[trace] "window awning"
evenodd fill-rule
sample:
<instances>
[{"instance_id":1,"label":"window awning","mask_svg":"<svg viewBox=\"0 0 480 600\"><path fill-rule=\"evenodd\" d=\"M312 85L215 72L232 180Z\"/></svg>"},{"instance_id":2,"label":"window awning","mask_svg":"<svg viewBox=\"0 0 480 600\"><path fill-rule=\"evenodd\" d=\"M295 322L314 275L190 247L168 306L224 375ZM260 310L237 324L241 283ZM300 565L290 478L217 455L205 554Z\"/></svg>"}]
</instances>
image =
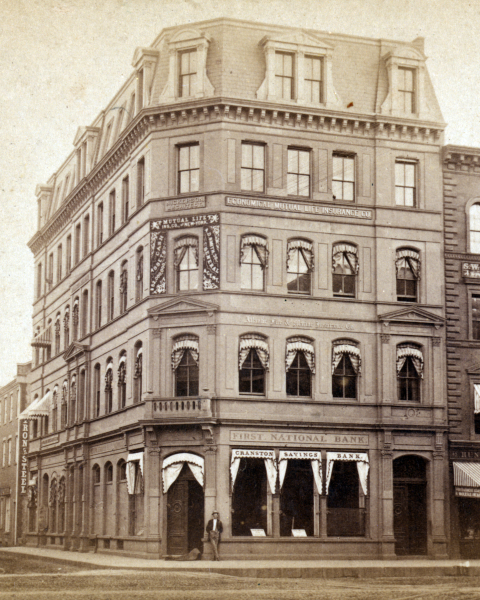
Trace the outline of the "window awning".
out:
<instances>
[{"instance_id":1,"label":"window awning","mask_svg":"<svg viewBox=\"0 0 480 600\"><path fill-rule=\"evenodd\" d=\"M36 400L31 404L19 415L19 419L35 419L44 416L49 416L50 409L51 407L52 391L48 391L43 397Z\"/></svg>"},{"instance_id":2,"label":"window awning","mask_svg":"<svg viewBox=\"0 0 480 600\"><path fill-rule=\"evenodd\" d=\"M46 348L51 346L52 342L51 338L51 334L52 326L50 325L35 336L31 342L31 346L35 348Z\"/></svg>"},{"instance_id":3,"label":"window awning","mask_svg":"<svg viewBox=\"0 0 480 600\"><path fill-rule=\"evenodd\" d=\"M199 347L198 338L191 336L193 337L188 337L177 339L174 343L172 351L172 369L175 371L181 361L186 350L190 350L191 355L196 364L198 365L199 357Z\"/></svg>"},{"instance_id":4,"label":"window awning","mask_svg":"<svg viewBox=\"0 0 480 600\"><path fill-rule=\"evenodd\" d=\"M367 484L369 468L369 461L368 454L364 452L327 452L326 477L326 492L328 496L329 487L333 469L334 462L340 461L349 462L356 462L359 480L364 496L368 496L368 488Z\"/></svg>"},{"instance_id":5,"label":"window awning","mask_svg":"<svg viewBox=\"0 0 480 600\"><path fill-rule=\"evenodd\" d=\"M267 341L263 338L254 334L253 334L240 338L239 365L239 369L241 369L251 349L255 349L264 369L269 370L269 349Z\"/></svg>"},{"instance_id":6,"label":"window awning","mask_svg":"<svg viewBox=\"0 0 480 600\"><path fill-rule=\"evenodd\" d=\"M127 479L127 486L128 494L132 495L136 493L141 493L142 489L141 477L143 477L143 470L144 452L137 452L128 454L127 461L127 467L126 471ZM138 473L136 468L135 463L137 463L140 470L140 476Z\"/></svg>"},{"instance_id":7,"label":"window awning","mask_svg":"<svg viewBox=\"0 0 480 600\"><path fill-rule=\"evenodd\" d=\"M342 344L338 344L333 347L332 366L332 375L335 371L335 370L343 356L346 354L350 357L351 363L355 373L360 374L361 372L361 357L359 348L351 344L344 343Z\"/></svg>"},{"instance_id":8,"label":"window awning","mask_svg":"<svg viewBox=\"0 0 480 600\"><path fill-rule=\"evenodd\" d=\"M266 239L259 236L253 234L249 234L242 237L241 241L240 258L240 264L244 263L246 252L246 247L252 247L256 249L256 252L259 259L263 268L267 267L268 261L268 254L267 243Z\"/></svg>"},{"instance_id":9,"label":"window awning","mask_svg":"<svg viewBox=\"0 0 480 600\"><path fill-rule=\"evenodd\" d=\"M423 369L424 363L423 354L421 350L412 346L407 345L403 346L397 347L397 359L396 363L397 369L397 373L400 373L405 363L407 357L410 357L415 368L419 376L423 379Z\"/></svg>"},{"instance_id":10,"label":"window awning","mask_svg":"<svg viewBox=\"0 0 480 600\"><path fill-rule=\"evenodd\" d=\"M315 373L315 357L313 344L310 340L299 338L291 338L287 340L286 351L286 369L288 372L298 351L303 352L308 365L312 373Z\"/></svg>"},{"instance_id":11,"label":"window awning","mask_svg":"<svg viewBox=\"0 0 480 600\"><path fill-rule=\"evenodd\" d=\"M464 462L453 462L454 484L457 496L465 496L480 497L480 463Z\"/></svg>"},{"instance_id":12,"label":"window awning","mask_svg":"<svg viewBox=\"0 0 480 600\"><path fill-rule=\"evenodd\" d=\"M275 491L277 475L277 466L275 458L275 451L267 449L233 449L232 451L230 471L231 472L232 490L233 490L238 472L241 458L259 458L264 460L267 478L272 495Z\"/></svg>"},{"instance_id":13,"label":"window awning","mask_svg":"<svg viewBox=\"0 0 480 600\"><path fill-rule=\"evenodd\" d=\"M163 487L164 493L167 493L169 488L177 479L183 467L184 463L187 463L192 473L199 484L204 488L204 458L192 453L183 452L171 455L164 459L162 467L163 483Z\"/></svg>"}]
</instances>

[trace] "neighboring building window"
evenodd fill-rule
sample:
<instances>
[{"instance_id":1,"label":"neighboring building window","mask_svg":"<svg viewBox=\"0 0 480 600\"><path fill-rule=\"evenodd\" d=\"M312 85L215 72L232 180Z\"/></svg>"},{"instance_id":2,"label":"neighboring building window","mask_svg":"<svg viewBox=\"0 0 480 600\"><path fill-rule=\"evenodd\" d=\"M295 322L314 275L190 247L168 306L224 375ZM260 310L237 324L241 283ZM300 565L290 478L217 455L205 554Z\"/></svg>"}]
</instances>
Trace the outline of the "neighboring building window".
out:
<instances>
[{"instance_id":1,"label":"neighboring building window","mask_svg":"<svg viewBox=\"0 0 480 600\"><path fill-rule=\"evenodd\" d=\"M75 231L75 264L76 264L80 261L81 255L81 225L79 222L76 226Z\"/></svg>"},{"instance_id":2,"label":"neighboring building window","mask_svg":"<svg viewBox=\"0 0 480 600\"><path fill-rule=\"evenodd\" d=\"M321 57L305 56L304 61L304 94L306 102L315 103L323 103L323 87L322 83L323 79L322 75L323 66Z\"/></svg>"},{"instance_id":3,"label":"neighboring building window","mask_svg":"<svg viewBox=\"0 0 480 600\"><path fill-rule=\"evenodd\" d=\"M114 271L111 271L108 276L108 319L109 321L113 320L114 316L114 309L115 287L115 276Z\"/></svg>"},{"instance_id":4,"label":"neighboring building window","mask_svg":"<svg viewBox=\"0 0 480 600\"><path fill-rule=\"evenodd\" d=\"M96 285L96 305L95 309L96 327L97 329L101 327L102 323L102 296L103 292L102 287L102 282L103 281L99 280Z\"/></svg>"},{"instance_id":5,"label":"neighboring building window","mask_svg":"<svg viewBox=\"0 0 480 600\"><path fill-rule=\"evenodd\" d=\"M143 353L142 342L138 342L135 347L135 355L134 380L134 404L138 403L142 401L142 389L143 367Z\"/></svg>"},{"instance_id":6,"label":"neighboring building window","mask_svg":"<svg viewBox=\"0 0 480 600\"><path fill-rule=\"evenodd\" d=\"M313 344L310 339L299 336L292 337L287 340L286 351L286 389L287 395L294 396L311 397L311 377L315 372L315 356Z\"/></svg>"},{"instance_id":7,"label":"neighboring building window","mask_svg":"<svg viewBox=\"0 0 480 600\"><path fill-rule=\"evenodd\" d=\"M61 412L61 428L64 430L67 424L67 404L68 386L67 381L64 381L62 389Z\"/></svg>"},{"instance_id":8,"label":"neighboring building window","mask_svg":"<svg viewBox=\"0 0 480 600\"><path fill-rule=\"evenodd\" d=\"M129 180L128 176L123 179L122 184L122 223L127 223L129 216Z\"/></svg>"},{"instance_id":9,"label":"neighboring building window","mask_svg":"<svg viewBox=\"0 0 480 600\"><path fill-rule=\"evenodd\" d=\"M103 203L100 203L97 207L97 246L100 246L103 242L103 229L104 225L103 221L104 217L104 207Z\"/></svg>"},{"instance_id":10,"label":"neighboring building window","mask_svg":"<svg viewBox=\"0 0 480 600\"><path fill-rule=\"evenodd\" d=\"M54 257L53 253L50 253L48 259L48 272L46 280L47 286L47 290L51 290L53 283L54 261Z\"/></svg>"},{"instance_id":11,"label":"neighboring building window","mask_svg":"<svg viewBox=\"0 0 480 600\"><path fill-rule=\"evenodd\" d=\"M472 338L475 340L480 340L480 295L475 295L475 293L472 297Z\"/></svg>"},{"instance_id":12,"label":"neighboring building window","mask_svg":"<svg viewBox=\"0 0 480 600\"><path fill-rule=\"evenodd\" d=\"M197 80L197 51L195 49L184 51L179 53L179 97L188 97L195 96Z\"/></svg>"},{"instance_id":13,"label":"neighboring building window","mask_svg":"<svg viewBox=\"0 0 480 600\"><path fill-rule=\"evenodd\" d=\"M413 69L402 67L398 67L398 89L400 101L400 105L399 106L400 110L406 113L416 113L415 98L415 69Z\"/></svg>"},{"instance_id":14,"label":"neighboring building window","mask_svg":"<svg viewBox=\"0 0 480 600\"><path fill-rule=\"evenodd\" d=\"M95 465L92 469L92 476L93 484L95 485L99 485L101 481L101 474L99 465Z\"/></svg>"},{"instance_id":15,"label":"neighboring building window","mask_svg":"<svg viewBox=\"0 0 480 600\"><path fill-rule=\"evenodd\" d=\"M248 334L240 337L239 358L239 393L264 395L266 390L266 373L269 368L269 350L267 341L265 337L257 334Z\"/></svg>"},{"instance_id":16,"label":"neighboring building window","mask_svg":"<svg viewBox=\"0 0 480 600\"><path fill-rule=\"evenodd\" d=\"M97 417L100 415L100 409L101 387L101 377L100 364L97 363L94 368L94 416Z\"/></svg>"},{"instance_id":17,"label":"neighboring building window","mask_svg":"<svg viewBox=\"0 0 480 600\"><path fill-rule=\"evenodd\" d=\"M14 409L14 401L13 394L11 394L10 399L10 404L9 406L10 410L9 412L10 414L9 419L11 423L13 419Z\"/></svg>"},{"instance_id":18,"label":"neighboring building window","mask_svg":"<svg viewBox=\"0 0 480 600\"><path fill-rule=\"evenodd\" d=\"M241 185L241 190L264 192L265 188L265 145L243 142L242 147Z\"/></svg>"},{"instance_id":19,"label":"neighboring building window","mask_svg":"<svg viewBox=\"0 0 480 600\"><path fill-rule=\"evenodd\" d=\"M8 465L9 467L12 463L12 440L13 439L9 438L7 443L8 451L7 449L8 457Z\"/></svg>"},{"instance_id":20,"label":"neighboring building window","mask_svg":"<svg viewBox=\"0 0 480 600\"><path fill-rule=\"evenodd\" d=\"M78 338L79 313L79 298L77 297L74 302L73 307L72 314L73 336L73 341L76 341Z\"/></svg>"},{"instance_id":21,"label":"neighboring building window","mask_svg":"<svg viewBox=\"0 0 480 600\"><path fill-rule=\"evenodd\" d=\"M59 282L62 278L63 273L62 272L62 261L63 257L62 244L59 244L57 248L57 282Z\"/></svg>"},{"instance_id":22,"label":"neighboring building window","mask_svg":"<svg viewBox=\"0 0 480 600\"><path fill-rule=\"evenodd\" d=\"M113 392L112 388L113 380L113 363L110 358L107 363L105 378L105 413L108 414L112 412L113 406Z\"/></svg>"},{"instance_id":23,"label":"neighboring building window","mask_svg":"<svg viewBox=\"0 0 480 600\"><path fill-rule=\"evenodd\" d=\"M179 160L178 183L179 193L189 193L199 191L199 144L194 145L180 146L178 150L179 156Z\"/></svg>"},{"instance_id":24,"label":"neighboring building window","mask_svg":"<svg viewBox=\"0 0 480 600\"><path fill-rule=\"evenodd\" d=\"M112 463L108 462L105 466L105 483L108 484L113 482L113 467Z\"/></svg>"},{"instance_id":25,"label":"neighboring building window","mask_svg":"<svg viewBox=\"0 0 480 600\"><path fill-rule=\"evenodd\" d=\"M139 208L144 204L145 194L145 162L144 157L137 162L137 208Z\"/></svg>"},{"instance_id":26,"label":"neighboring building window","mask_svg":"<svg viewBox=\"0 0 480 600\"><path fill-rule=\"evenodd\" d=\"M420 348L416 346L407 344L397 346L396 366L397 376L398 399L402 401L409 401L420 402L420 384L423 377L424 360L422 352Z\"/></svg>"},{"instance_id":27,"label":"neighboring building window","mask_svg":"<svg viewBox=\"0 0 480 600\"><path fill-rule=\"evenodd\" d=\"M36 290L36 295L37 299L41 297L42 293L42 263L38 263L37 266Z\"/></svg>"},{"instance_id":28,"label":"neighboring building window","mask_svg":"<svg viewBox=\"0 0 480 600\"><path fill-rule=\"evenodd\" d=\"M197 336L185 335L175 339L172 352L172 368L175 374L175 395L180 397L197 396L199 392L199 346Z\"/></svg>"},{"instance_id":29,"label":"neighboring building window","mask_svg":"<svg viewBox=\"0 0 480 600\"><path fill-rule=\"evenodd\" d=\"M128 265L127 261L124 261L121 266L120 281L120 313L122 314L127 311L128 295Z\"/></svg>"},{"instance_id":30,"label":"neighboring building window","mask_svg":"<svg viewBox=\"0 0 480 600\"><path fill-rule=\"evenodd\" d=\"M357 396L357 377L361 371L361 360L359 348L348 340L341 340L334 344L332 358L332 394L334 398L355 399Z\"/></svg>"},{"instance_id":31,"label":"neighboring building window","mask_svg":"<svg viewBox=\"0 0 480 600\"><path fill-rule=\"evenodd\" d=\"M118 463L118 477L119 481L126 481L127 477L127 464L122 458Z\"/></svg>"},{"instance_id":32,"label":"neighboring building window","mask_svg":"<svg viewBox=\"0 0 480 600\"><path fill-rule=\"evenodd\" d=\"M396 251L396 278L397 300L405 302L417 302L418 286L418 282L420 278L420 255L417 251L410 249L400 249Z\"/></svg>"},{"instance_id":33,"label":"neighboring building window","mask_svg":"<svg viewBox=\"0 0 480 600\"><path fill-rule=\"evenodd\" d=\"M112 190L109 195L109 234L110 236L114 233L116 224L115 222L116 216L116 195L115 190Z\"/></svg>"},{"instance_id":34,"label":"neighboring building window","mask_svg":"<svg viewBox=\"0 0 480 600\"><path fill-rule=\"evenodd\" d=\"M478 203L472 205L469 210L469 218L470 240L470 248L469 250L471 253L480 254L480 204Z\"/></svg>"},{"instance_id":35,"label":"neighboring building window","mask_svg":"<svg viewBox=\"0 0 480 600\"><path fill-rule=\"evenodd\" d=\"M177 276L177 291L195 290L198 289L199 251L198 246L198 238L191 236L175 240L174 253L174 264Z\"/></svg>"},{"instance_id":36,"label":"neighboring building window","mask_svg":"<svg viewBox=\"0 0 480 600\"><path fill-rule=\"evenodd\" d=\"M71 270L72 264L71 266L72 258L72 240L71 235L67 235L66 246L66 273L69 274Z\"/></svg>"},{"instance_id":37,"label":"neighboring building window","mask_svg":"<svg viewBox=\"0 0 480 600\"><path fill-rule=\"evenodd\" d=\"M81 330L81 336L84 337L87 333L89 329L88 325L89 303L89 297L88 290L84 290L82 297L82 307Z\"/></svg>"},{"instance_id":38,"label":"neighboring building window","mask_svg":"<svg viewBox=\"0 0 480 600\"><path fill-rule=\"evenodd\" d=\"M59 354L61 350L61 338L60 340L61 332L61 318L60 313L57 313L57 314L54 327L54 339L55 355Z\"/></svg>"},{"instance_id":39,"label":"neighboring building window","mask_svg":"<svg viewBox=\"0 0 480 600\"><path fill-rule=\"evenodd\" d=\"M70 386L69 419L70 426L76 422L77 418L76 403L77 405L77 388L76 375L73 375L72 380Z\"/></svg>"},{"instance_id":40,"label":"neighboring building window","mask_svg":"<svg viewBox=\"0 0 480 600\"><path fill-rule=\"evenodd\" d=\"M265 274L268 263L268 257L267 240L260 236L250 234L242 237L241 241L240 256L241 280L241 288L243 289L264 291L265 286Z\"/></svg>"},{"instance_id":41,"label":"neighboring building window","mask_svg":"<svg viewBox=\"0 0 480 600\"><path fill-rule=\"evenodd\" d=\"M58 428L58 385L55 385L53 392L52 399L52 431L53 433L57 432Z\"/></svg>"},{"instance_id":42,"label":"neighboring building window","mask_svg":"<svg viewBox=\"0 0 480 600\"><path fill-rule=\"evenodd\" d=\"M478 435L480 434L480 384L477 383L473 385L474 391L474 422L475 434Z\"/></svg>"},{"instance_id":43,"label":"neighboring building window","mask_svg":"<svg viewBox=\"0 0 480 600\"><path fill-rule=\"evenodd\" d=\"M307 150L303 150L288 148L288 155L287 180L287 191L288 195L292 195L308 197L310 194L310 152Z\"/></svg>"},{"instance_id":44,"label":"neighboring building window","mask_svg":"<svg viewBox=\"0 0 480 600\"><path fill-rule=\"evenodd\" d=\"M83 227L84 227L83 251L83 257L87 256L87 255L89 251L89 244L90 222L90 216L86 215L84 219Z\"/></svg>"},{"instance_id":45,"label":"neighboring building window","mask_svg":"<svg viewBox=\"0 0 480 600\"><path fill-rule=\"evenodd\" d=\"M399 160L395 162L395 202L397 206L416 207L416 163L412 161Z\"/></svg>"},{"instance_id":46,"label":"neighboring building window","mask_svg":"<svg viewBox=\"0 0 480 600\"><path fill-rule=\"evenodd\" d=\"M118 371L118 377L119 399L119 408L124 408L126 405L126 390L127 392L126 383L126 354L124 350L120 357Z\"/></svg>"},{"instance_id":47,"label":"neighboring building window","mask_svg":"<svg viewBox=\"0 0 480 600\"><path fill-rule=\"evenodd\" d=\"M281 99L290 100L294 98L294 54L280 52L276 52L275 55L276 60L275 75L275 81L276 89L275 94L277 99Z\"/></svg>"},{"instance_id":48,"label":"neighboring building window","mask_svg":"<svg viewBox=\"0 0 480 600\"><path fill-rule=\"evenodd\" d=\"M338 154L333 154L332 192L335 200L354 201L355 199L355 157Z\"/></svg>"},{"instance_id":49,"label":"neighboring building window","mask_svg":"<svg viewBox=\"0 0 480 600\"><path fill-rule=\"evenodd\" d=\"M143 247L137 248L136 257L136 265L135 300L138 301L143 298L143 273L144 269L143 258Z\"/></svg>"},{"instance_id":50,"label":"neighboring building window","mask_svg":"<svg viewBox=\"0 0 480 600\"><path fill-rule=\"evenodd\" d=\"M70 343L70 309L68 305L65 310L64 317L64 348L67 349Z\"/></svg>"},{"instance_id":51,"label":"neighboring building window","mask_svg":"<svg viewBox=\"0 0 480 600\"><path fill-rule=\"evenodd\" d=\"M345 243L342 243L333 245L333 268L333 296L355 297L355 291L356 287L355 282L359 267L358 260L358 250L356 246Z\"/></svg>"},{"instance_id":52,"label":"neighboring building window","mask_svg":"<svg viewBox=\"0 0 480 600\"><path fill-rule=\"evenodd\" d=\"M86 372L84 368L80 371L78 392L77 411L77 421L81 423L84 419L85 409L85 403L86 381Z\"/></svg>"},{"instance_id":53,"label":"neighboring building window","mask_svg":"<svg viewBox=\"0 0 480 600\"><path fill-rule=\"evenodd\" d=\"M311 294L311 278L314 264L313 255L313 245L311 241L300 239L288 241L287 248L287 288L289 293Z\"/></svg>"}]
</instances>

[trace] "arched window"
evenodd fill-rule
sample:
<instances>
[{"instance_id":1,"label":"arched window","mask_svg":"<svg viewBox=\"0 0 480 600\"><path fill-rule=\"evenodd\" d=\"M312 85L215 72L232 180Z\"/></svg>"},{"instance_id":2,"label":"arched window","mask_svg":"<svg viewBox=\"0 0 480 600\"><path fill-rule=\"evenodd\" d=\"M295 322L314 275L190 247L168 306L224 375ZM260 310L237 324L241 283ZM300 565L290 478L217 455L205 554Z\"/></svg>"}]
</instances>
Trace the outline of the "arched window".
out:
<instances>
[{"instance_id":1,"label":"arched window","mask_svg":"<svg viewBox=\"0 0 480 600\"><path fill-rule=\"evenodd\" d=\"M70 308L68 305L65 309L64 318L64 347L65 351L68 347L70 342Z\"/></svg>"},{"instance_id":2,"label":"arched window","mask_svg":"<svg viewBox=\"0 0 480 600\"><path fill-rule=\"evenodd\" d=\"M181 291L198 289L199 252L198 245L198 237L189 236L176 239L174 246L174 264L177 276L177 290Z\"/></svg>"},{"instance_id":3,"label":"arched window","mask_svg":"<svg viewBox=\"0 0 480 600\"><path fill-rule=\"evenodd\" d=\"M110 357L107 361L105 379L105 410L106 414L111 413L113 408L113 392L112 388L113 380L113 362Z\"/></svg>"},{"instance_id":4,"label":"arched window","mask_svg":"<svg viewBox=\"0 0 480 600\"><path fill-rule=\"evenodd\" d=\"M63 383L62 389L61 410L61 428L64 430L67 424L67 406L68 388L68 384L66 380Z\"/></svg>"},{"instance_id":5,"label":"arched window","mask_svg":"<svg viewBox=\"0 0 480 600\"><path fill-rule=\"evenodd\" d=\"M122 351L119 361L118 374L119 401L119 408L124 408L126 405L126 352Z\"/></svg>"},{"instance_id":6,"label":"arched window","mask_svg":"<svg viewBox=\"0 0 480 600\"><path fill-rule=\"evenodd\" d=\"M267 341L264 336L257 334L247 334L240 337L239 358L239 393L258 394L265 395L265 387L266 372L269 368L269 349Z\"/></svg>"},{"instance_id":7,"label":"arched window","mask_svg":"<svg viewBox=\"0 0 480 600\"><path fill-rule=\"evenodd\" d=\"M51 358L51 335L52 323L52 319L48 319L47 325L46 329L50 338L49 342L46 346L44 350L45 354L45 360L50 360Z\"/></svg>"},{"instance_id":8,"label":"arched window","mask_svg":"<svg viewBox=\"0 0 480 600\"><path fill-rule=\"evenodd\" d=\"M313 245L310 241L302 239L288 240L287 251L287 288L289 293L307 294L311 293L311 275L313 271L314 264L313 251Z\"/></svg>"},{"instance_id":9,"label":"arched window","mask_svg":"<svg viewBox=\"0 0 480 600\"><path fill-rule=\"evenodd\" d=\"M311 376L315 371L315 358L314 349L312 341L308 338L298 336L287 339L286 349L286 387L287 395L309 397L311 396Z\"/></svg>"},{"instance_id":10,"label":"arched window","mask_svg":"<svg viewBox=\"0 0 480 600\"><path fill-rule=\"evenodd\" d=\"M128 265L127 261L124 261L121 266L120 281L120 313L123 314L127 310L128 296Z\"/></svg>"},{"instance_id":11,"label":"arched window","mask_svg":"<svg viewBox=\"0 0 480 600\"><path fill-rule=\"evenodd\" d=\"M105 465L104 469L105 473L105 483L108 484L113 482L113 466L111 462L107 462Z\"/></svg>"},{"instance_id":12,"label":"arched window","mask_svg":"<svg viewBox=\"0 0 480 600\"><path fill-rule=\"evenodd\" d=\"M332 267L333 273L333 296L355 297L356 286L355 281L359 268L358 259L358 248L352 244L344 243L340 243L333 246L333 263Z\"/></svg>"},{"instance_id":13,"label":"arched window","mask_svg":"<svg viewBox=\"0 0 480 600\"><path fill-rule=\"evenodd\" d=\"M101 481L101 472L99 464L95 464L92 469L92 481L94 485L99 485Z\"/></svg>"},{"instance_id":14,"label":"arched window","mask_svg":"<svg viewBox=\"0 0 480 600\"><path fill-rule=\"evenodd\" d=\"M138 403L142 401L142 389L143 367L143 351L142 342L138 342L135 346L135 356L134 379L134 403Z\"/></svg>"},{"instance_id":15,"label":"arched window","mask_svg":"<svg viewBox=\"0 0 480 600\"><path fill-rule=\"evenodd\" d=\"M117 465L118 471L118 480L121 481L126 481L127 477L127 464L125 460L121 459L118 463Z\"/></svg>"},{"instance_id":16,"label":"arched window","mask_svg":"<svg viewBox=\"0 0 480 600\"><path fill-rule=\"evenodd\" d=\"M53 389L52 400L52 431L53 433L57 432L58 428L58 400L59 402L58 395L58 384L56 384Z\"/></svg>"},{"instance_id":17,"label":"arched window","mask_svg":"<svg viewBox=\"0 0 480 600\"><path fill-rule=\"evenodd\" d=\"M77 409L78 415L77 420L81 423L84 419L85 396L86 386L86 373L85 369L81 369L79 379L78 402L78 411Z\"/></svg>"},{"instance_id":18,"label":"arched window","mask_svg":"<svg viewBox=\"0 0 480 600\"><path fill-rule=\"evenodd\" d=\"M113 320L114 316L114 307L115 301L114 303L115 293L115 275L114 271L110 271L108 275L108 319L109 321Z\"/></svg>"},{"instance_id":19,"label":"arched window","mask_svg":"<svg viewBox=\"0 0 480 600\"><path fill-rule=\"evenodd\" d=\"M69 417L70 415L69 422L72 426L76 421L76 410L77 392L77 388L76 375L73 375L70 386L70 406Z\"/></svg>"},{"instance_id":20,"label":"arched window","mask_svg":"<svg viewBox=\"0 0 480 600\"><path fill-rule=\"evenodd\" d=\"M360 352L355 343L348 340L339 340L333 345L332 362L332 394L334 398L356 399L357 395L357 377L361 371L361 361Z\"/></svg>"},{"instance_id":21,"label":"arched window","mask_svg":"<svg viewBox=\"0 0 480 600\"><path fill-rule=\"evenodd\" d=\"M423 369L424 363L423 354L419 346L412 344L399 344L397 348L396 364L397 376L398 399L404 401L420 402L421 379L423 378Z\"/></svg>"},{"instance_id":22,"label":"arched window","mask_svg":"<svg viewBox=\"0 0 480 600\"><path fill-rule=\"evenodd\" d=\"M60 347L61 349L60 342L61 322L61 318L60 313L57 313L54 328L54 337L55 339L54 343L55 351L55 355L58 355L60 352Z\"/></svg>"},{"instance_id":23,"label":"arched window","mask_svg":"<svg viewBox=\"0 0 480 600\"><path fill-rule=\"evenodd\" d=\"M187 334L177 337L174 341L172 353L172 368L175 374L175 395L180 397L187 396L197 396L199 392L199 348L198 337Z\"/></svg>"},{"instance_id":24,"label":"arched window","mask_svg":"<svg viewBox=\"0 0 480 600\"><path fill-rule=\"evenodd\" d=\"M480 254L480 203L475 203L470 207L469 212L470 245L470 249L469 250L471 253Z\"/></svg>"},{"instance_id":25,"label":"arched window","mask_svg":"<svg viewBox=\"0 0 480 600\"><path fill-rule=\"evenodd\" d=\"M396 251L396 276L397 300L407 302L417 302L418 287L417 283L420 278L420 254L415 250L407 248L401 248Z\"/></svg>"},{"instance_id":26,"label":"arched window","mask_svg":"<svg viewBox=\"0 0 480 600\"><path fill-rule=\"evenodd\" d=\"M82 296L82 307L81 330L81 336L84 337L87 333L89 329L88 325L89 303L89 295L88 290L84 290Z\"/></svg>"},{"instance_id":27,"label":"arched window","mask_svg":"<svg viewBox=\"0 0 480 600\"><path fill-rule=\"evenodd\" d=\"M79 297L76 297L74 301L72 314L73 334L73 341L76 341L78 338L79 313Z\"/></svg>"},{"instance_id":28,"label":"arched window","mask_svg":"<svg viewBox=\"0 0 480 600\"><path fill-rule=\"evenodd\" d=\"M242 237L240 251L241 285L242 289L256 290L263 291L265 288L265 273L268 263L268 257L267 240L264 238L255 234L250 234Z\"/></svg>"},{"instance_id":29,"label":"arched window","mask_svg":"<svg viewBox=\"0 0 480 600\"><path fill-rule=\"evenodd\" d=\"M143 256L143 247L137 248L136 257L136 285L135 298L137 302L143 298L143 276L144 266L143 261L144 263Z\"/></svg>"},{"instance_id":30,"label":"arched window","mask_svg":"<svg viewBox=\"0 0 480 600\"><path fill-rule=\"evenodd\" d=\"M99 280L96 285L96 292L95 309L96 329L100 328L102 324L102 282L103 281Z\"/></svg>"},{"instance_id":31,"label":"arched window","mask_svg":"<svg viewBox=\"0 0 480 600\"><path fill-rule=\"evenodd\" d=\"M100 414L101 380L101 370L100 364L97 363L94 368L94 377L93 375L94 383L94 408L93 412L95 417L98 417Z\"/></svg>"}]
</instances>

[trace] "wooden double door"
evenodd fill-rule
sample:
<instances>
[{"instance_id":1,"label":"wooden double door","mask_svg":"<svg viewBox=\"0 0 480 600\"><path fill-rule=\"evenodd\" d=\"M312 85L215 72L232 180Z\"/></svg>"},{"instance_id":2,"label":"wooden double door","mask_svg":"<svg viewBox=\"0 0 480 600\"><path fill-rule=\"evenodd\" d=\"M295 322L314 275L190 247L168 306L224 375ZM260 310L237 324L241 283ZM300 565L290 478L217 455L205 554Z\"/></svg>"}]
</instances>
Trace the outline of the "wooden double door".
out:
<instances>
[{"instance_id":1,"label":"wooden double door","mask_svg":"<svg viewBox=\"0 0 480 600\"><path fill-rule=\"evenodd\" d=\"M202 538L204 534L204 490L196 480L186 462L179 476L168 491L167 500L167 554L172 555L179 555L186 554L196 547L202 553Z\"/></svg>"}]
</instances>

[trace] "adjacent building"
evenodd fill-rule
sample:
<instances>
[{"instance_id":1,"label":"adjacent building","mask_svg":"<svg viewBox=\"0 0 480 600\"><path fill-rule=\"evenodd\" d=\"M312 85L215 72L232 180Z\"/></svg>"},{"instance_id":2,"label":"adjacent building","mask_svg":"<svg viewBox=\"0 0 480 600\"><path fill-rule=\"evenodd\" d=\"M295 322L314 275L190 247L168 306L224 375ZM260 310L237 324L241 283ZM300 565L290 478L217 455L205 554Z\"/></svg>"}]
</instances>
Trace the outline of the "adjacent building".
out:
<instances>
[{"instance_id":1,"label":"adjacent building","mask_svg":"<svg viewBox=\"0 0 480 600\"><path fill-rule=\"evenodd\" d=\"M15 535L17 498L18 467L19 440L18 416L26 407L30 400L27 380L31 367L31 363L17 364L17 375L11 382L0 388L0 438L2 450L0 468L0 545L5 546L10 546L16 543Z\"/></svg>"},{"instance_id":2,"label":"adjacent building","mask_svg":"<svg viewBox=\"0 0 480 600\"><path fill-rule=\"evenodd\" d=\"M441 144L445 126L428 73L422 38L406 43L223 19L164 29L151 46L135 50L131 77L91 125L79 128L72 153L45 185L38 186L38 231L30 242L36 265L36 293L33 318L35 352L31 392L37 401L30 426L28 492L24 500L29 528L27 543L85 551L121 552L150 557L184 554L195 547L212 556L203 534L210 514L217 509L225 526L219 551L224 558L446 556L449 489L445 367L444 260Z\"/></svg>"}]
</instances>

